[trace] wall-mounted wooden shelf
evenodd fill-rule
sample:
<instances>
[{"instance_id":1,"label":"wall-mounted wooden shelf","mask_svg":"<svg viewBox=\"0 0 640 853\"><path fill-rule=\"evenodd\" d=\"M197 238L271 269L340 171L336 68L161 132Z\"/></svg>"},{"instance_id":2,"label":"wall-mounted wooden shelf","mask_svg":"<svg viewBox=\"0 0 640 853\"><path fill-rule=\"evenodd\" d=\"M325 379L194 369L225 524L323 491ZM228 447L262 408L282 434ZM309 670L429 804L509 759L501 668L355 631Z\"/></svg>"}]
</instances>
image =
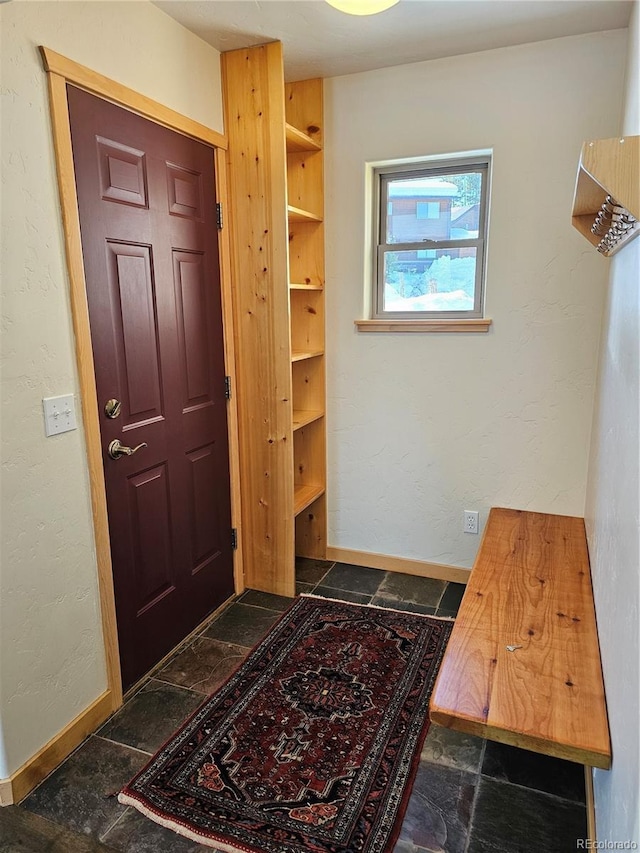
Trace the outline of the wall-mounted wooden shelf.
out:
<instances>
[{"instance_id":1,"label":"wall-mounted wooden shelf","mask_svg":"<svg viewBox=\"0 0 640 853\"><path fill-rule=\"evenodd\" d=\"M322 217L315 214L309 211L289 205L288 206L287 210L289 222L311 222L320 223L323 221Z\"/></svg>"},{"instance_id":2,"label":"wall-mounted wooden shelf","mask_svg":"<svg viewBox=\"0 0 640 853\"><path fill-rule=\"evenodd\" d=\"M439 672L430 703L430 720L450 729L606 770L611 766L611 748L584 519L579 518L492 507L474 565Z\"/></svg>"},{"instance_id":3,"label":"wall-mounted wooden shelf","mask_svg":"<svg viewBox=\"0 0 640 853\"><path fill-rule=\"evenodd\" d=\"M572 224L595 248L600 246L602 236L591 232L596 218L609 196L635 219L640 219L640 136L589 141L583 144L578 171L572 213ZM637 224L609 248L600 247L599 251L606 256L611 256L640 233L640 225Z\"/></svg>"},{"instance_id":4,"label":"wall-mounted wooden shelf","mask_svg":"<svg viewBox=\"0 0 640 853\"><path fill-rule=\"evenodd\" d=\"M294 516L298 515L320 497L324 495L325 489L323 485L296 485L294 492Z\"/></svg>"},{"instance_id":5,"label":"wall-mounted wooden shelf","mask_svg":"<svg viewBox=\"0 0 640 853\"><path fill-rule=\"evenodd\" d=\"M286 149L288 153L293 153L321 151L322 147L317 141L307 134L287 122L285 126L286 142Z\"/></svg>"},{"instance_id":6,"label":"wall-mounted wooden shelf","mask_svg":"<svg viewBox=\"0 0 640 853\"><path fill-rule=\"evenodd\" d=\"M319 284L309 283L289 283L290 290L323 291L323 285Z\"/></svg>"}]
</instances>

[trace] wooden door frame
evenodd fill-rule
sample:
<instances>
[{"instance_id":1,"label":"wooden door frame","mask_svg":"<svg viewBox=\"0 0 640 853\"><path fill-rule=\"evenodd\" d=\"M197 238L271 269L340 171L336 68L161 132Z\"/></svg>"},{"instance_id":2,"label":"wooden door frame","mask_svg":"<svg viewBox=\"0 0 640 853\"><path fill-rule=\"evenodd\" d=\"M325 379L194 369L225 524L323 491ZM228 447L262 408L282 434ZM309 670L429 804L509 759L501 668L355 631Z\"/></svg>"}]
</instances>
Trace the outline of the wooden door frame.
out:
<instances>
[{"instance_id":1,"label":"wooden door frame","mask_svg":"<svg viewBox=\"0 0 640 853\"><path fill-rule=\"evenodd\" d=\"M89 474L103 635L105 652L110 712L121 706L123 697L118 642L112 566L97 395L83 259L66 84L71 83L95 95L132 111L156 123L214 147L217 200L228 209L228 196L225 154L228 142L225 136L167 107L41 45L40 50L48 80L51 117L71 301L71 305ZM228 425L232 524L238 531L238 548L234 553L234 579L236 595L244 590L239 479L239 443L236 399L233 394L228 406ZM219 249L225 364L235 389L235 369L229 231L225 228L219 232Z\"/></svg>"}]
</instances>

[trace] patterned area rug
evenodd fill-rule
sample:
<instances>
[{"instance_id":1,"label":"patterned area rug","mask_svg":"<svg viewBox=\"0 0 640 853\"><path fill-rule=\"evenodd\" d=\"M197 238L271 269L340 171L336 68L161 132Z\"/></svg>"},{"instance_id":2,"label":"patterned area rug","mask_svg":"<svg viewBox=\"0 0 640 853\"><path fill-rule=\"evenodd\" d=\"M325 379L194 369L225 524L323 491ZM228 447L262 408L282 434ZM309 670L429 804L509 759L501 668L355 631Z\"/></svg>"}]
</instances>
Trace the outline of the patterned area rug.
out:
<instances>
[{"instance_id":1,"label":"patterned area rug","mask_svg":"<svg viewBox=\"0 0 640 853\"><path fill-rule=\"evenodd\" d=\"M431 617L305 596L297 599L226 684L213 694L119 795L120 802L134 806L151 819L199 843L231 853L391 853L397 838L428 725L428 700L453 623Z\"/></svg>"}]
</instances>

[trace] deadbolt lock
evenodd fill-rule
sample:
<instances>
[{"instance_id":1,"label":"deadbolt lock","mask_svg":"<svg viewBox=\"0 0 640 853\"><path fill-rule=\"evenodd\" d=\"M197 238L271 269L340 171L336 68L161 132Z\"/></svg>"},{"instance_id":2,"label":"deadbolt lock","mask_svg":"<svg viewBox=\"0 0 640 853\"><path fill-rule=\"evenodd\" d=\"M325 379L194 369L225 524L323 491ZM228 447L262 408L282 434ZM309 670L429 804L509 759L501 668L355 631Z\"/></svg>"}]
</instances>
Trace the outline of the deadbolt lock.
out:
<instances>
[{"instance_id":1,"label":"deadbolt lock","mask_svg":"<svg viewBox=\"0 0 640 853\"><path fill-rule=\"evenodd\" d=\"M108 418L113 419L117 418L120 414L122 405L120 400L115 399L109 399L105 405L104 409L105 413Z\"/></svg>"}]
</instances>

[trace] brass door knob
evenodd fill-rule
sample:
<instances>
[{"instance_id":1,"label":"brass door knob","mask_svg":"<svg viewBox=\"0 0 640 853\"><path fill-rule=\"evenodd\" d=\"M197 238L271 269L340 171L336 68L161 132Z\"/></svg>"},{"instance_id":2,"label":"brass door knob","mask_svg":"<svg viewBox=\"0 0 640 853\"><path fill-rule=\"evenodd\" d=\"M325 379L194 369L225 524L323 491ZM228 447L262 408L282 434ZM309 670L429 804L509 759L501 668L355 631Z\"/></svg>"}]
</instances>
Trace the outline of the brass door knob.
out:
<instances>
[{"instance_id":1,"label":"brass door knob","mask_svg":"<svg viewBox=\"0 0 640 853\"><path fill-rule=\"evenodd\" d=\"M122 445L118 439L114 439L108 446L108 454L112 459L116 460L123 456L131 456L139 450L148 446L146 442L140 444L133 448Z\"/></svg>"}]
</instances>

